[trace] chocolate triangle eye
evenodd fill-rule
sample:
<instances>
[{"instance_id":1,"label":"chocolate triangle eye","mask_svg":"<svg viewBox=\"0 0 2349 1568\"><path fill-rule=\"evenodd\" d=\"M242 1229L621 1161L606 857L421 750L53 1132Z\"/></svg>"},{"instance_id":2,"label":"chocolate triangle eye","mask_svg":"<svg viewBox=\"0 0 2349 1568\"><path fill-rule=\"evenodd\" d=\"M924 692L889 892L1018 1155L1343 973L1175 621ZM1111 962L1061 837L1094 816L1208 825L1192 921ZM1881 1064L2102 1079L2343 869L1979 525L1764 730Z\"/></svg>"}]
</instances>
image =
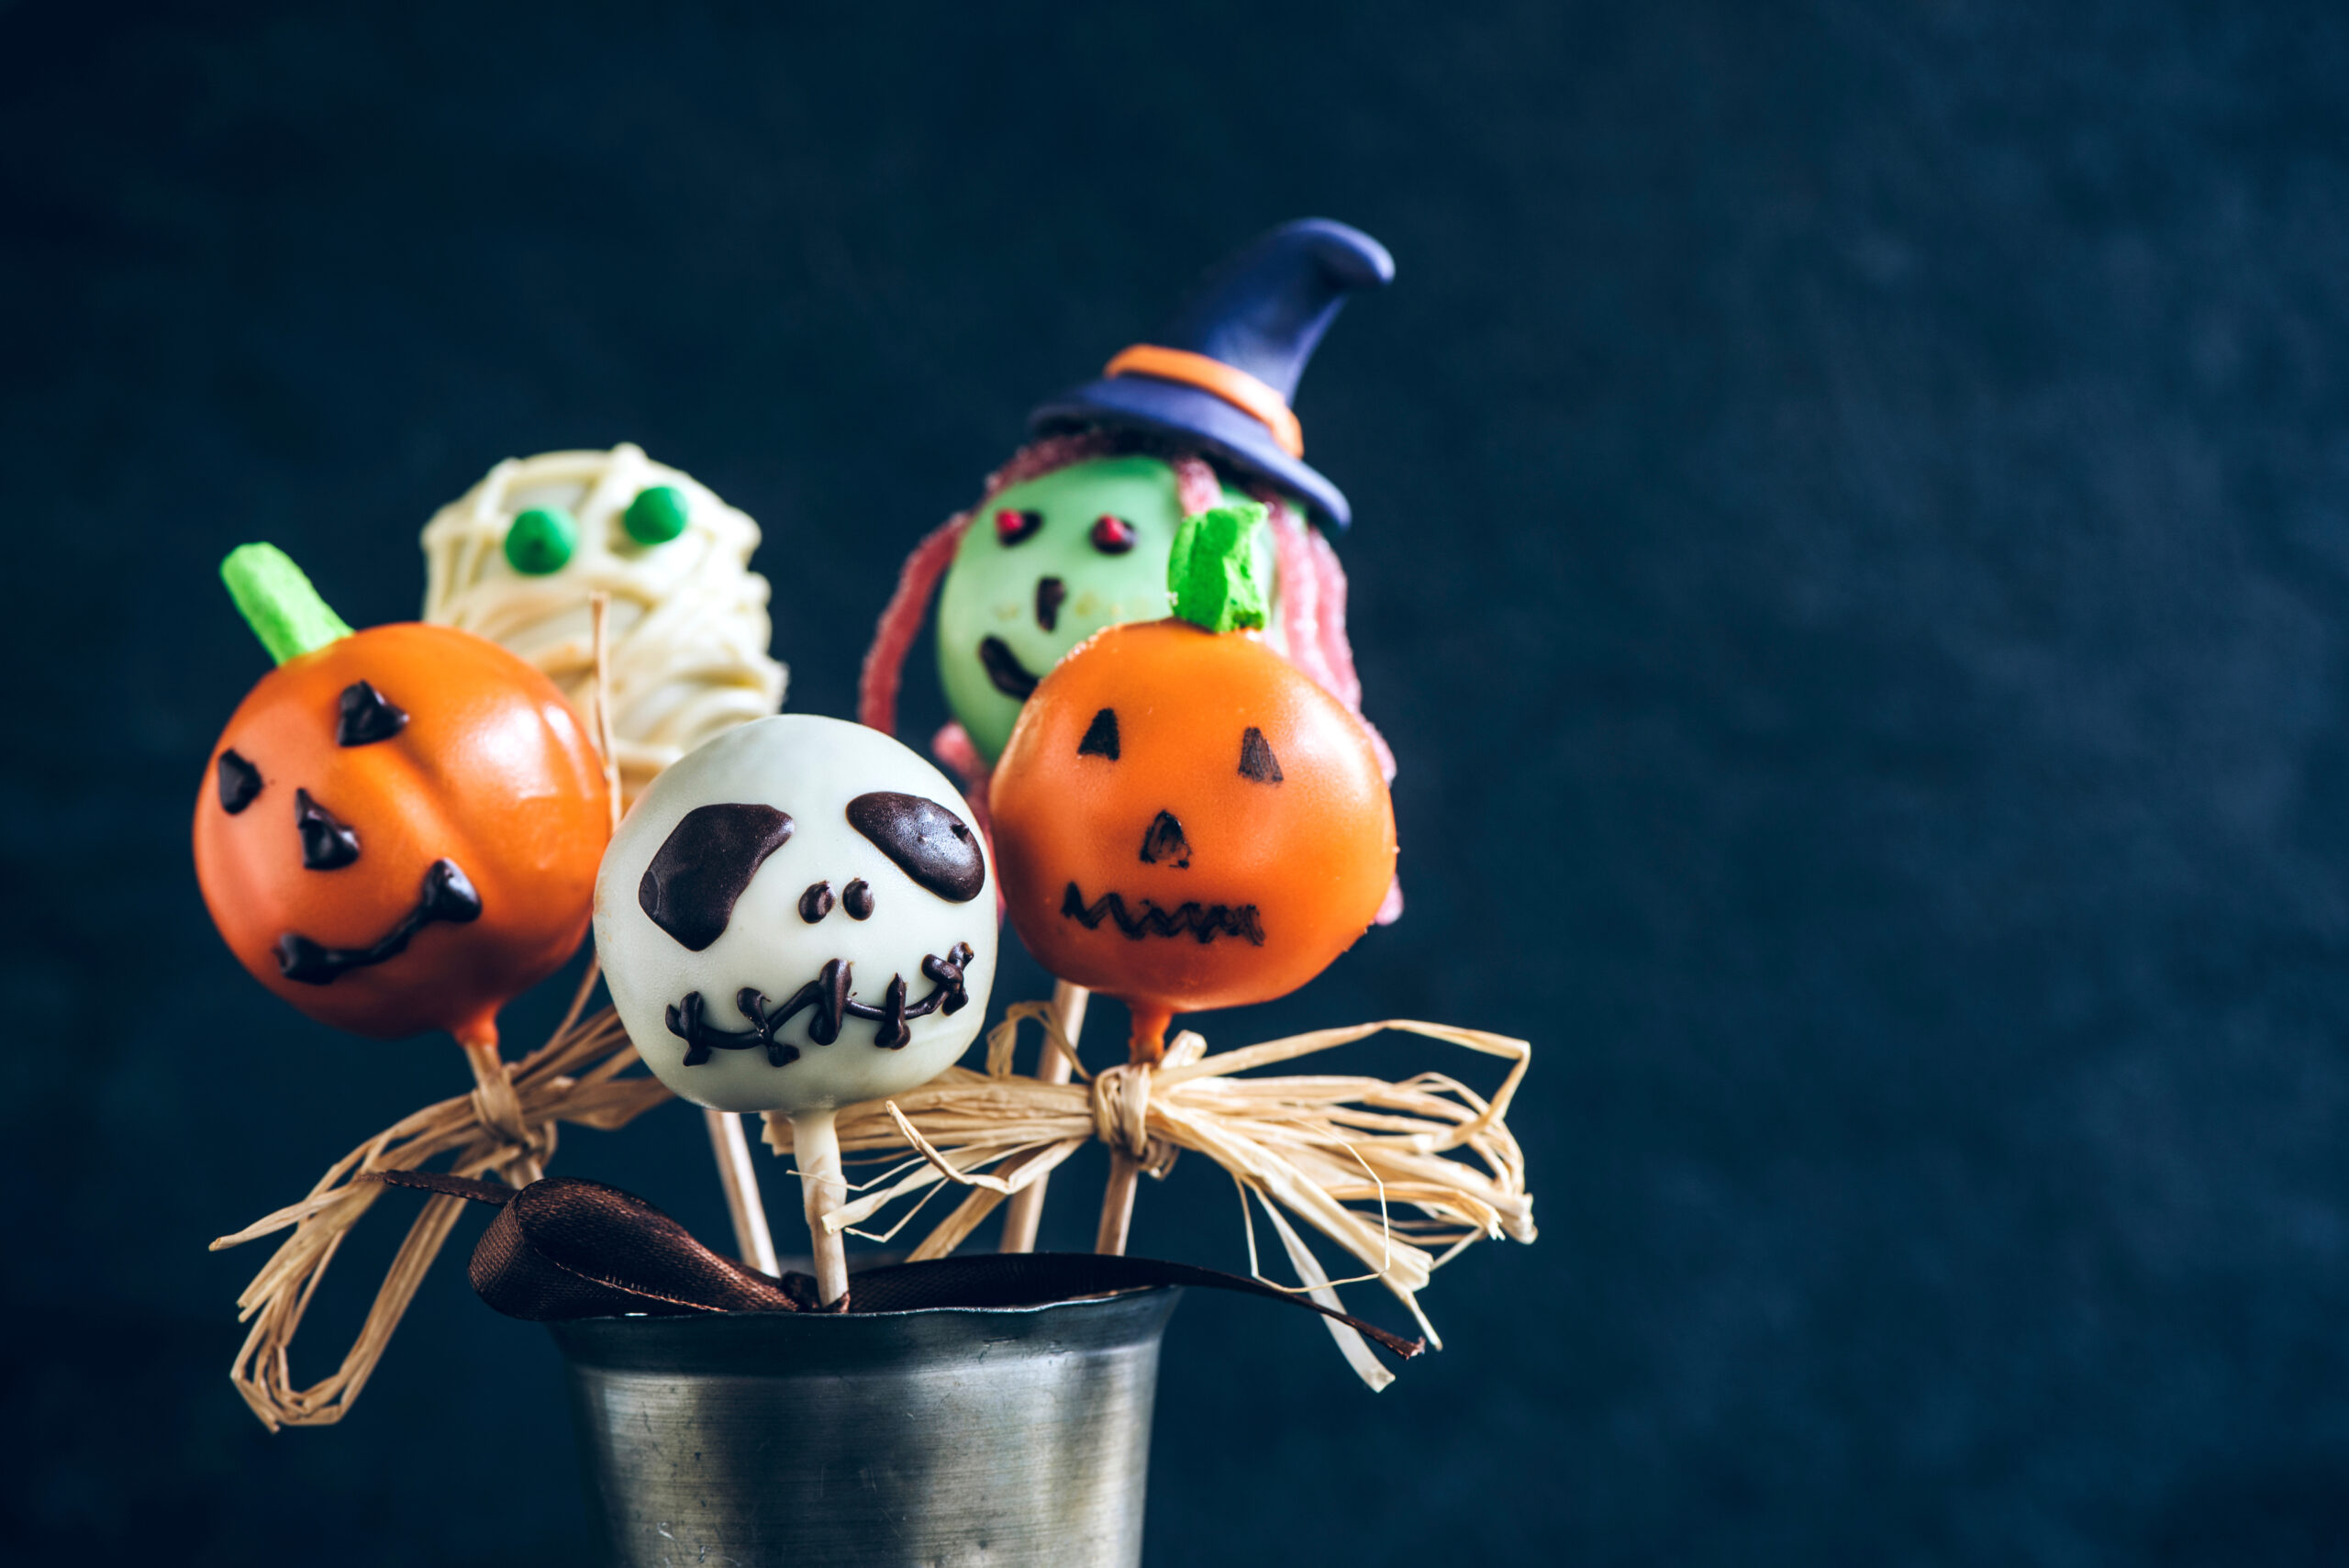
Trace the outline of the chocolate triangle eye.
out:
<instances>
[{"instance_id":1,"label":"chocolate triangle eye","mask_svg":"<svg viewBox=\"0 0 2349 1568\"><path fill-rule=\"evenodd\" d=\"M1120 757L1120 748L1119 724L1114 709L1106 707L1097 712L1077 748L1077 755L1098 755L1114 762Z\"/></svg>"},{"instance_id":2,"label":"chocolate triangle eye","mask_svg":"<svg viewBox=\"0 0 2349 1568\"><path fill-rule=\"evenodd\" d=\"M1283 783L1284 775L1276 758L1259 728L1249 727L1244 730L1238 771L1241 776L1258 782L1275 784Z\"/></svg>"},{"instance_id":3,"label":"chocolate triangle eye","mask_svg":"<svg viewBox=\"0 0 2349 1568\"><path fill-rule=\"evenodd\" d=\"M220 805L228 815L237 815L245 810L262 791L263 779L258 767L231 749L221 752L217 765L217 787Z\"/></svg>"},{"instance_id":4,"label":"chocolate triangle eye","mask_svg":"<svg viewBox=\"0 0 2349 1568\"><path fill-rule=\"evenodd\" d=\"M845 809L848 821L917 884L952 902L965 902L976 896L985 885L985 864L975 833L952 811L927 798L893 792L875 792L854 797ZM859 919L852 890L843 893L843 905Z\"/></svg>"},{"instance_id":5,"label":"chocolate triangle eye","mask_svg":"<svg viewBox=\"0 0 2349 1568\"><path fill-rule=\"evenodd\" d=\"M408 715L382 695L370 683L361 680L345 688L340 695L337 736L337 744L347 749L387 740L399 733L408 722Z\"/></svg>"},{"instance_id":6,"label":"chocolate triangle eye","mask_svg":"<svg viewBox=\"0 0 2349 1568\"><path fill-rule=\"evenodd\" d=\"M789 815L762 804L725 803L697 806L679 821L649 865L639 885L639 905L652 922L690 951L703 951L725 932L733 907L764 862L791 838L795 825Z\"/></svg>"}]
</instances>

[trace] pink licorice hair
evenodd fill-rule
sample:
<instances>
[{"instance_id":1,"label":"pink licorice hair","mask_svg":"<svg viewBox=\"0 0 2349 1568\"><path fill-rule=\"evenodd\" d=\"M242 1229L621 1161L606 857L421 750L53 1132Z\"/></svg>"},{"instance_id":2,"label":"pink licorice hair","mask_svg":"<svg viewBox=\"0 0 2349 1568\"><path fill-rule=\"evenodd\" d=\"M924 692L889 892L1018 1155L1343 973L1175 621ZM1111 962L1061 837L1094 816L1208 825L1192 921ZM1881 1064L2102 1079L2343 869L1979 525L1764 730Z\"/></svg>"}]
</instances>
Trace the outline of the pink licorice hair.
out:
<instances>
[{"instance_id":1,"label":"pink licorice hair","mask_svg":"<svg viewBox=\"0 0 2349 1568\"><path fill-rule=\"evenodd\" d=\"M1097 429L1045 438L1022 448L987 479L979 501L927 535L907 558L863 661L859 691L859 721L894 736L904 660L917 637L936 586L953 559L964 531L997 494L1010 486L1096 457L1142 451L1160 456L1174 468L1181 513L1191 517L1220 504L1222 486L1215 469L1200 455L1129 434ZM1364 725L1389 784L1396 773L1394 756L1381 734L1361 712L1361 688L1345 628L1346 581L1333 549L1280 492L1260 482L1248 486L1250 495L1267 507L1275 543L1279 609L1288 658L1342 704ZM983 832L992 836L985 798L991 771L961 725L950 720L931 740L934 754L962 778ZM1375 921L1391 924L1403 909L1399 881L1391 885Z\"/></svg>"}]
</instances>

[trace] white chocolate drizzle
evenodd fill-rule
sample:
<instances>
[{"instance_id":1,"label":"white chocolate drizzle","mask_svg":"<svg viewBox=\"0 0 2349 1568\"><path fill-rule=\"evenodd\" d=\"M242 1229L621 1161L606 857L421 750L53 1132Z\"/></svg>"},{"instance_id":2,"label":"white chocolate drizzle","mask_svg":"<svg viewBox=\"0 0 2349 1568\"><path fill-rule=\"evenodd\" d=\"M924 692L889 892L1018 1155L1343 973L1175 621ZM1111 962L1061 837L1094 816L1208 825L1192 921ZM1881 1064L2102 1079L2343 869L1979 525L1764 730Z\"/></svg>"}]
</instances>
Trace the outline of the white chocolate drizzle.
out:
<instances>
[{"instance_id":1,"label":"white chocolate drizzle","mask_svg":"<svg viewBox=\"0 0 2349 1568\"><path fill-rule=\"evenodd\" d=\"M424 617L495 640L547 673L584 713L596 669L589 596L599 589L610 595L608 632L612 721L624 795L631 801L661 771L722 729L775 714L783 702L788 671L770 655L769 584L748 566L762 534L752 519L680 471L651 462L632 443L604 451L563 451L501 462L468 493L436 514L421 535L429 570ZM526 575L508 563L503 543L517 513L532 507L558 507L576 520L578 536L570 560L551 574ZM685 532L662 544L640 544L627 533L622 516L640 490L673 485L686 500Z\"/></svg>"}]
</instances>

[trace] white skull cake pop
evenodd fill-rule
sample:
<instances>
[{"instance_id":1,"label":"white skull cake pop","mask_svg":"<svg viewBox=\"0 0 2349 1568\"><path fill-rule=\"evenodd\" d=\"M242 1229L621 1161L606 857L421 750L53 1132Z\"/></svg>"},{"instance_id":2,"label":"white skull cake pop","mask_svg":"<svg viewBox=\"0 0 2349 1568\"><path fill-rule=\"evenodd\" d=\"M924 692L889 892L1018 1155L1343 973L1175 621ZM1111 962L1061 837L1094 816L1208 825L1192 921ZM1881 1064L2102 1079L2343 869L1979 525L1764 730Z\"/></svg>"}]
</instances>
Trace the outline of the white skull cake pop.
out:
<instances>
[{"instance_id":1,"label":"white skull cake pop","mask_svg":"<svg viewBox=\"0 0 2349 1568\"><path fill-rule=\"evenodd\" d=\"M996 960L997 926L994 873L968 806L939 771L898 741L862 725L815 716L782 716L742 725L700 746L655 779L621 825L601 864L594 918L597 945L618 1014L649 1067L678 1095L718 1109L801 1114L903 1092L934 1077L960 1057L981 1028Z\"/></svg>"}]
</instances>

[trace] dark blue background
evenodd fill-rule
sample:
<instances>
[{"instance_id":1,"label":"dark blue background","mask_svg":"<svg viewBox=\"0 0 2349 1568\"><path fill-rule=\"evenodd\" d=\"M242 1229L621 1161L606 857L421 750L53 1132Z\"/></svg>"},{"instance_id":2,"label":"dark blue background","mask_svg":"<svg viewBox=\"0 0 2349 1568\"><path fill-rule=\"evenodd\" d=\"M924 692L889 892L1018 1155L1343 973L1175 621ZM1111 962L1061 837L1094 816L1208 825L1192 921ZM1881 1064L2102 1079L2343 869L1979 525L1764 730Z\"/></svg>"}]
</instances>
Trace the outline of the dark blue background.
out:
<instances>
[{"instance_id":1,"label":"dark blue background","mask_svg":"<svg viewBox=\"0 0 2349 1568\"><path fill-rule=\"evenodd\" d=\"M360 625L416 613L420 523L503 455L636 439L759 517L795 709L841 714L898 555L1012 449L1025 406L1143 333L1200 266L1272 221L1325 212L1386 240L1401 277L1341 318L1299 395L1313 456L1356 500L1346 557L1369 709L1396 743L1409 915L1289 1002L1211 1023L1220 1043L1396 1013L1527 1034L1541 1053L1517 1119L1542 1202L1539 1245L1478 1249L1429 1293L1452 1348L1372 1397L1302 1316L1194 1298L1171 1336L1150 1514L1153 1562L2021 1564L2310 1562L2349 1555L2349 30L2338 7L1843 4L1283 7L740 6L113 7L39 2L0 8L0 477L6 538L7 765L0 773L1 1195L0 1517L12 1549L103 1562L552 1564L584 1549L557 1363L540 1331L486 1312L445 1265L341 1428L265 1436L228 1388L235 1296L264 1255L203 1244L296 1194L364 1133L465 1083L446 1042L365 1046L303 1022L240 974L206 925L184 842L205 749L262 662L211 575L229 544L276 539ZM620 1182L722 1235L696 1118L670 1106L621 1136L567 1133L559 1168ZM1137 1250L1229 1264L1240 1256L1230 1189L1196 1160L1142 1199ZM306 1346L321 1375L390 1244L347 1260ZM1091 1173L1064 1179L1052 1230L1080 1242ZM508 1015L525 1042L550 1021L544 996ZM1401 1072L1438 1048L1357 1055Z\"/></svg>"}]
</instances>

